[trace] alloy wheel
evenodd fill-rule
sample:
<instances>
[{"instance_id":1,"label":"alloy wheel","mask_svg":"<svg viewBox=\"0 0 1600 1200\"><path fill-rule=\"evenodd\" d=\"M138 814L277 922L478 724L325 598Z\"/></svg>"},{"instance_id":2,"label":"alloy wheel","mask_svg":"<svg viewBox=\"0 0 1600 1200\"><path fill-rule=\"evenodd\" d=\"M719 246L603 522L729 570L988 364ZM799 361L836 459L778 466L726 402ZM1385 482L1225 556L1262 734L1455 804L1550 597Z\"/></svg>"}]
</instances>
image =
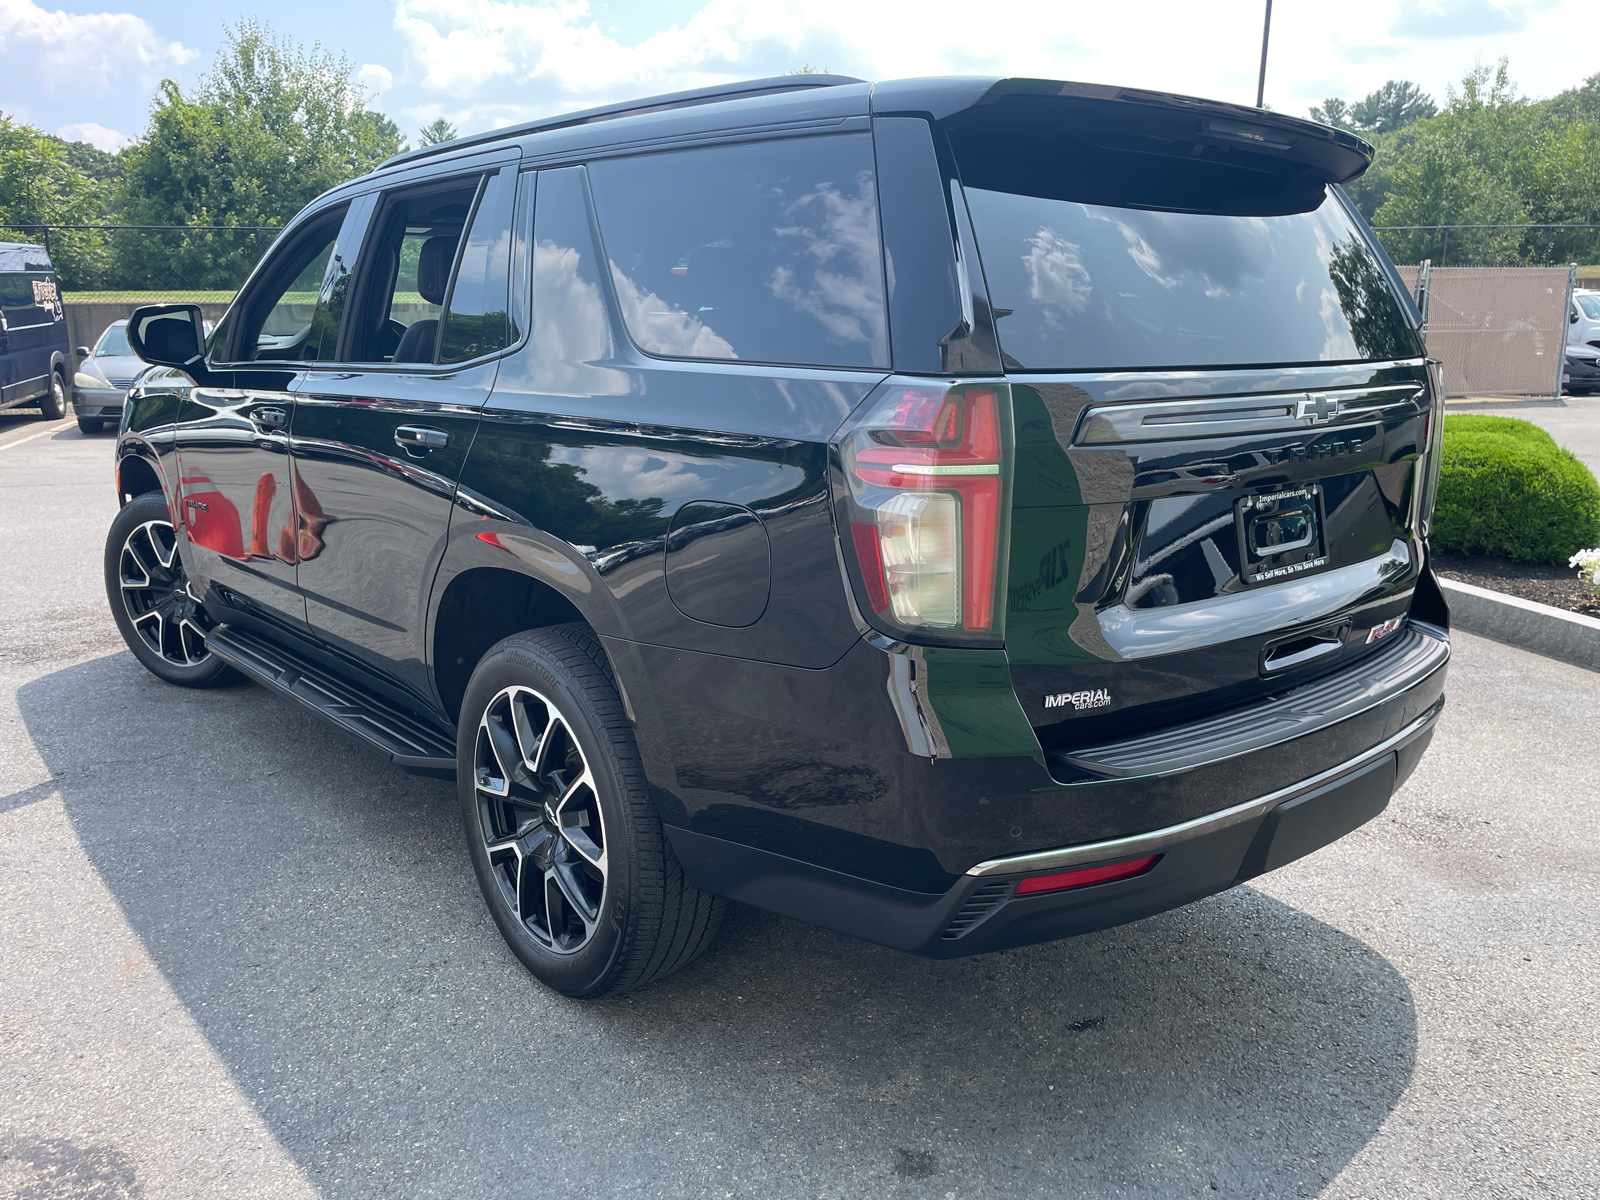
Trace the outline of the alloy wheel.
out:
<instances>
[{"instance_id":1,"label":"alloy wheel","mask_svg":"<svg viewBox=\"0 0 1600 1200\"><path fill-rule=\"evenodd\" d=\"M119 575L122 599L134 631L154 654L175 667L195 667L210 657L205 635L211 626L189 590L187 577L177 552L176 532L170 522L152 519L135 527L125 540L119 556Z\"/></svg>"},{"instance_id":2,"label":"alloy wheel","mask_svg":"<svg viewBox=\"0 0 1600 1200\"><path fill-rule=\"evenodd\" d=\"M551 701L529 687L513 686L501 690L486 707L476 738L474 774L479 830L501 898L527 932L547 949L566 955L581 950L594 936L603 910L608 872L605 831L595 780L568 722Z\"/></svg>"}]
</instances>

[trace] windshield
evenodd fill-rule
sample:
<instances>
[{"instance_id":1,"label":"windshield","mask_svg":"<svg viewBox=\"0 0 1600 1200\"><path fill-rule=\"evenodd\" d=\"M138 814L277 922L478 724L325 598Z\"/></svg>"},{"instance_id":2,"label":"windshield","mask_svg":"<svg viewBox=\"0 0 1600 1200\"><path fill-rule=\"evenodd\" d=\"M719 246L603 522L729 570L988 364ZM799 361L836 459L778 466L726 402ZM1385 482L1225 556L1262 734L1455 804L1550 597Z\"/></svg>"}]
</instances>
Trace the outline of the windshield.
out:
<instances>
[{"instance_id":1,"label":"windshield","mask_svg":"<svg viewBox=\"0 0 1600 1200\"><path fill-rule=\"evenodd\" d=\"M1582 309L1585 315L1591 319L1600 320L1600 296L1578 296L1575 301Z\"/></svg>"},{"instance_id":2,"label":"windshield","mask_svg":"<svg viewBox=\"0 0 1600 1200\"><path fill-rule=\"evenodd\" d=\"M1417 355L1420 348L1379 261L1338 199L1329 193L1310 211L1278 216L1242 216L1116 207L971 187L966 192L1008 368L1031 370L1105 370L1379 360Z\"/></svg>"},{"instance_id":3,"label":"windshield","mask_svg":"<svg viewBox=\"0 0 1600 1200\"><path fill-rule=\"evenodd\" d=\"M134 356L127 337L125 325L118 324L107 328L102 335L94 351L94 357Z\"/></svg>"}]
</instances>

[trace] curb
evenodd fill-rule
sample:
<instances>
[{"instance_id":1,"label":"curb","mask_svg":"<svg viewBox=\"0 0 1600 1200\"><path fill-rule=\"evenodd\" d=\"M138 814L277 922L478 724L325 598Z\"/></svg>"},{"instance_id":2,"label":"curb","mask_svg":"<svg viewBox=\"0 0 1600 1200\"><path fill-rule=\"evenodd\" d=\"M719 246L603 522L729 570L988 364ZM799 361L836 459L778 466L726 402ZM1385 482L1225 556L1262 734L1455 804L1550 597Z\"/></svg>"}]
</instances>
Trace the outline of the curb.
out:
<instances>
[{"instance_id":1,"label":"curb","mask_svg":"<svg viewBox=\"0 0 1600 1200\"><path fill-rule=\"evenodd\" d=\"M1450 608L1452 627L1539 653L1560 661L1600 671L1600 618L1569 612L1510 595L1443 578L1437 579Z\"/></svg>"}]
</instances>

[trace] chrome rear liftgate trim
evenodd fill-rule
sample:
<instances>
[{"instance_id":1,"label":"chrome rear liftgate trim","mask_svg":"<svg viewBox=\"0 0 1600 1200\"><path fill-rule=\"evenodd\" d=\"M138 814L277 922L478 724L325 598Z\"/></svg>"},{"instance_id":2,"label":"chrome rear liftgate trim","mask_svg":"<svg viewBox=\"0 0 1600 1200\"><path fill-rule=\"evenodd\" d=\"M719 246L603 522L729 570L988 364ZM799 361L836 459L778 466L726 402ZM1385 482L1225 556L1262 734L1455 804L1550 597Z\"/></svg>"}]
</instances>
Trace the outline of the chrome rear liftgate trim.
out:
<instances>
[{"instance_id":1,"label":"chrome rear liftgate trim","mask_svg":"<svg viewBox=\"0 0 1600 1200\"><path fill-rule=\"evenodd\" d=\"M1356 756L1311 777L1243 803L1175 825L1137 835L981 862L965 872L969 877L1039 872L1091 863L1156 853L1180 842L1209 834L1263 815L1284 802L1367 765L1426 731L1437 719L1445 702L1441 696L1428 710L1396 734Z\"/></svg>"}]
</instances>

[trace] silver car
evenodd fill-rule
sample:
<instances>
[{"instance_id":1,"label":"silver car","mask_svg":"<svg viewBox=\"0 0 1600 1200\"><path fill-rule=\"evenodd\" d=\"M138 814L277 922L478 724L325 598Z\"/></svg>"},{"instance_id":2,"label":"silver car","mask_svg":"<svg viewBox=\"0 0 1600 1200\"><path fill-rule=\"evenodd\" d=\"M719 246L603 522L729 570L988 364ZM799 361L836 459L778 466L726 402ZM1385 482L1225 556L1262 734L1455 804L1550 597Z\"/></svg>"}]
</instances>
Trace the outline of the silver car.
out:
<instances>
[{"instance_id":1,"label":"silver car","mask_svg":"<svg viewBox=\"0 0 1600 1200\"><path fill-rule=\"evenodd\" d=\"M92 352L86 347L78 347L76 353L80 360L74 379L74 408L80 430L86 433L98 432L108 423L119 423L127 391L146 365L133 354L126 335L126 320L117 320L105 329Z\"/></svg>"}]
</instances>

